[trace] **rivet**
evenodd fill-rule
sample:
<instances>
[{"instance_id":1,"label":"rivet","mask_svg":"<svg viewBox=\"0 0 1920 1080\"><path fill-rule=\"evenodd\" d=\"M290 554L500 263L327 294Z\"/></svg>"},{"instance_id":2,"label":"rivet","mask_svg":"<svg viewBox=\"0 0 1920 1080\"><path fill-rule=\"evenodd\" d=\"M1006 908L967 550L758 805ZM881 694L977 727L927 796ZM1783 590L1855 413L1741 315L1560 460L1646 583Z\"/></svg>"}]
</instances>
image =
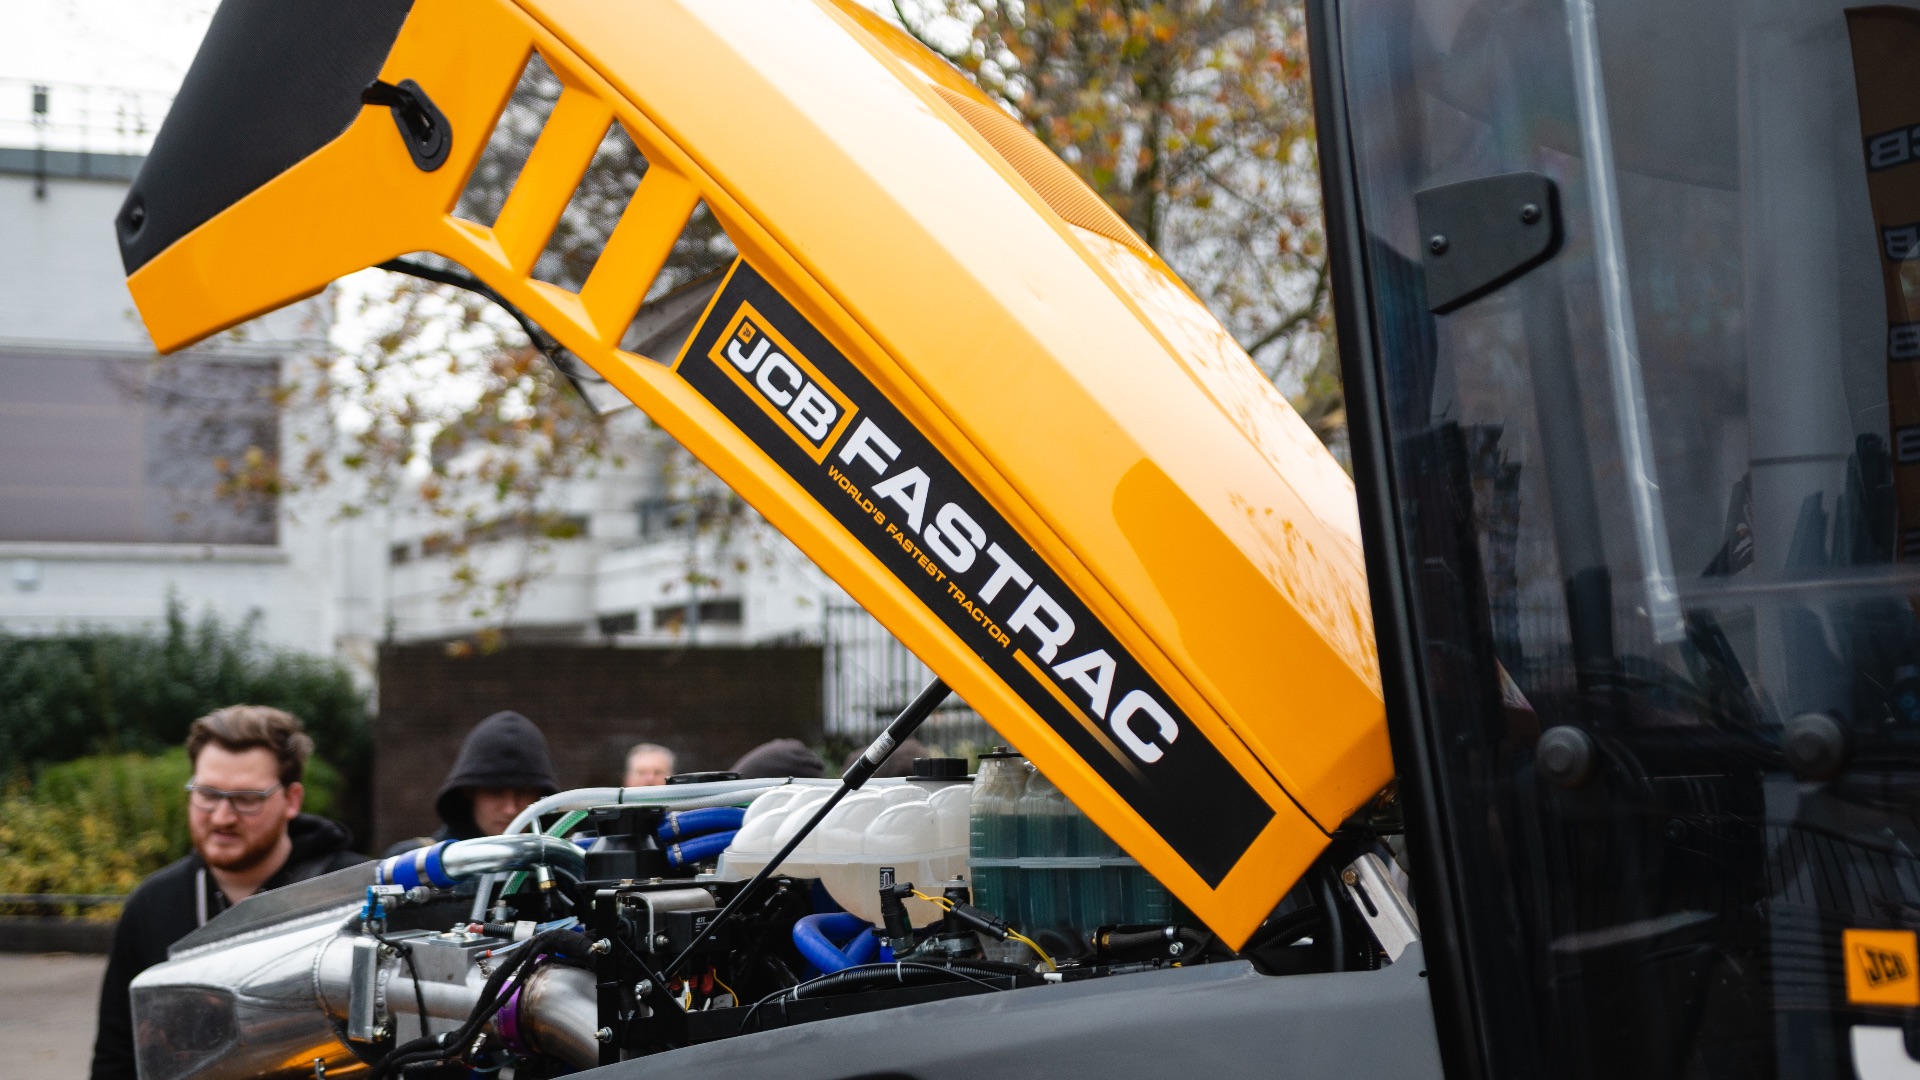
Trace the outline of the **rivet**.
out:
<instances>
[{"instance_id":1,"label":"rivet","mask_svg":"<svg viewBox=\"0 0 1920 1080\"><path fill-rule=\"evenodd\" d=\"M1450 243L1446 235L1436 234L1429 239L1428 246L1431 253L1435 255L1442 255L1448 250Z\"/></svg>"},{"instance_id":2,"label":"rivet","mask_svg":"<svg viewBox=\"0 0 1920 1080\"><path fill-rule=\"evenodd\" d=\"M1529 225L1537 223L1542 217L1541 207L1534 203L1525 203L1520 209L1520 218L1523 223Z\"/></svg>"}]
</instances>

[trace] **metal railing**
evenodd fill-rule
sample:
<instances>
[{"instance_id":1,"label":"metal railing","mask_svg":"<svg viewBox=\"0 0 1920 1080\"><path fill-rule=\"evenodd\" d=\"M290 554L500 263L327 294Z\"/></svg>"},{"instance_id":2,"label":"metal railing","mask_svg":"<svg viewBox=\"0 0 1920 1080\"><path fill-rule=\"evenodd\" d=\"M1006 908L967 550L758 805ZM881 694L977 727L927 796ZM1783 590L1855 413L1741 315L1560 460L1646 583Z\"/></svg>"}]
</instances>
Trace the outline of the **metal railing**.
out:
<instances>
[{"instance_id":1,"label":"metal railing","mask_svg":"<svg viewBox=\"0 0 1920 1080\"><path fill-rule=\"evenodd\" d=\"M877 735L933 677L933 672L868 613L857 605L827 603L823 631L825 662L825 729L828 736L863 744ZM917 737L932 748L950 756L973 755L1006 741L971 707L953 695L925 722Z\"/></svg>"},{"instance_id":2,"label":"metal railing","mask_svg":"<svg viewBox=\"0 0 1920 1080\"><path fill-rule=\"evenodd\" d=\"M108 154L143 155L150 151L153 139L172 102L172 95L160 92L0 76L0 147Z\"/></svg>"}]
</instances>

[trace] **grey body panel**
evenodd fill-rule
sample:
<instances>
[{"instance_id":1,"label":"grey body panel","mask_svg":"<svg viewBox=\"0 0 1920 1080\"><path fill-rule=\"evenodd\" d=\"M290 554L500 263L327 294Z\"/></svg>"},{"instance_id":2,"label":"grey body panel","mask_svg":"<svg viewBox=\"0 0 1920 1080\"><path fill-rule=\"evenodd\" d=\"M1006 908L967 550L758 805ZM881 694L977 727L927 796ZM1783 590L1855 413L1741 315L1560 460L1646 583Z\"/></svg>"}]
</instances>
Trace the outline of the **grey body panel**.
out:
<instances>
[{"instance_id":1,"label":"grey body panel","mask_svg":"<svg viewBox=\"0 0 1920 1080\"><path fill-rule=\"evenodd\" d=\"M177 957L197 948L261 930L277 932L289 923L362 900L367 886L373 884L378 863L365 862L248 897L193 931L170 947L169 957Z\"/></svg>"},{"instance_id":2,"label":"grey body panel","mask_svg":"<svg viewBox=\"0 0 1920 1080\"><path fill-rule=\"evenodd\" d=\"M1121 976L1075 984L1002 992L846 1017L696 1046L579 1074L597 1080L639 1080L652 1077L805 1080L979 1080L983 1077L1043 1080L1114 1080L1119 1077L1166 1076L1195 1080L1391 1077L1395 1080L1436 1080L1443 1076L1420 945L1414 944L1398 963L1375 972L1267 977L1240 962Z\"/></svg>"}]
</instances>

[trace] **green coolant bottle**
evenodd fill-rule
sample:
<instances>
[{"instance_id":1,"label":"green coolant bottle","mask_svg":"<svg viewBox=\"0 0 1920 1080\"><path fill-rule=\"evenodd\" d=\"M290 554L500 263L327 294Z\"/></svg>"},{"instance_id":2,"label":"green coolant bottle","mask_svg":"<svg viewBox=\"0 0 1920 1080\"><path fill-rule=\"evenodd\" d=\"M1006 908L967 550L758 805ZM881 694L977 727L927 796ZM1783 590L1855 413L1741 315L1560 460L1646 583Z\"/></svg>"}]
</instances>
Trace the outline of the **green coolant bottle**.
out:
<instances>
[{"instance_id":1,"label":"green coolant bottle","mask_svg":"<svg viewBox=\"0 0 1920 1080\"><path fill-rule=\"evenodd\" d=\"M1019 848L1021 888L1023 894L1022 929L1036 939L1050 931L1058 933L1069 913L1070 886L1061 863L1067 843L1068 810L1070 803L1053 783L1030 767L1025 792L1019 802Z\"/></svg>"},{"instance_id":2,"label":"green coolant bottle","mask_svg":"<svg viewBox=\"0 0 1920 1080\"><path fill-rule=\"evenodd\" d=\"M974 903L985 910L1017 924L1021 916L1017 859L1019 803L1025 789L1028 766L1018 754L1004 747L981 755L970 801L970 865Z\"/></svg>"}]
</instances>

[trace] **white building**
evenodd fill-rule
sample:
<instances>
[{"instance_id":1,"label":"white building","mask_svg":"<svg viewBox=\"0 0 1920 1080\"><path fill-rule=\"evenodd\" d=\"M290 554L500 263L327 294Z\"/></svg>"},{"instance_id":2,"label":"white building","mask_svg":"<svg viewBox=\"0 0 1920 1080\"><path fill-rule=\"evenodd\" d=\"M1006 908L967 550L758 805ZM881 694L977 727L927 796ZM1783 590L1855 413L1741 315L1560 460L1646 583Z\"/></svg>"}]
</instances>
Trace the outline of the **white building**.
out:
<instances>
[{"instance_id":1,"label":"white building","mask_svg":"<svg viewBox=\"0 0 1920 1080\"><path fill-rule=\"evenodd\" d=\"M239 508L216 497L216 457L240 457L250 445L274 446L280 421L262 394L277 382L282 368L325 344L327 305L313 300L257 321L164 363L152 349L127 290L111 223L140 158L56 150L0 149L0 338L0 587L0 631L41 635L84 625L129 629L160 624L171 596L232 623L259 611L259 632L266 641L322 654L345 650L378 628L347 584L356 580L354 538L315 515L270 502Z\"/></svg>"},{"instance_id":2,"label":"white building","mask_svg":"<svg viewBox=\"0 0 1920 1080\"><path fill-rule=\"evenodd\" d=\"M499 582L530 571L529 583L508 614L494 609L478 615L451 578L458 559L446 553L454 537L396 506L386 548L392 636L397 640L451 638L473 633L504 613L510 615L509 632L516 638L638 645L748 645L779 641L820 641L827 604L849 604L845 594L790 543L726 492L709 474L684 468L684 455L631 409L606 419L626 453L624 466L568 483L550 501L567 520L575 538L538 542L485 522L472 532L505 537L473 545L470 561L485 582Z\"/></svg>"}]
</instances>

